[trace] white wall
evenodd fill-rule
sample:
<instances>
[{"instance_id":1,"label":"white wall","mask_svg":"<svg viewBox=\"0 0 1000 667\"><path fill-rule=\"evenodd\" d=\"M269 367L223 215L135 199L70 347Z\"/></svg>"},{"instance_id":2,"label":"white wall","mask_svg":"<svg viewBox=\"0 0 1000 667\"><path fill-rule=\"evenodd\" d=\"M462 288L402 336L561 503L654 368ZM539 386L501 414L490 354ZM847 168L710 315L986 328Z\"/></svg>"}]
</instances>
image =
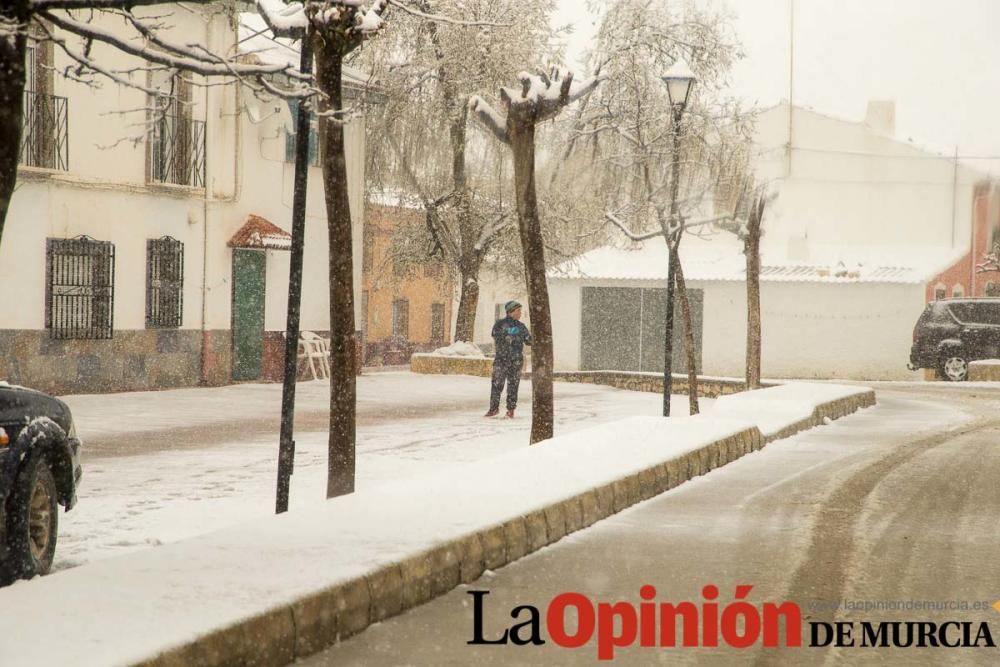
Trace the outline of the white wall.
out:
<instances>
[{"instance_id":1,"label":"white wall","mask_svg":"<svg viewBox=\"0 0 1000 667\"><path fill-rule=\"evenodd\" d=\"M578 370L581 362L581 338L582 294L579 283L575 281L549 279L549 288L553 331L554 369L558 371L567 370Z\"/></svg>"},{"instance_id":2,"label":"white wall","mask_svg":"<svg viewBox=\"0 0 1000 667\"><path fill-rule=\"evenodd\" d=\"M922 285L873 283L838 284L779 282L763 282L761 298L762 324L762 365L765 378L917 379L918 375L907 370L913 327L925 304ZM704 290L703 373L709 375L743 377L745 370L746 320L746 283L734 281L691 281L688 288ZM549 282L553 300L553 319L555 366L557 370L575 370L580 368L580 317L581 281L556 279ZM602 281L588 284L621 287L663 287L657 283L629 281Z\"/></svg>"},{"instance_id":3,"label":"white wall","mask_svg":"<svg viewBox=\"0 0 1000 667\"><path fill-rule=\"evenodd\" d=\"M967 247L971 228L973 185L985 175L961 165L957 168L949 156L939 156L908 143L895 140L861 123L837 119L804 109L794 109L792 151L788 151L788 105L779 105L760 114L756 138L760 153L757 170L759 179L770 182L780 195L766 215L764 245L783 251L791 237L808 238L807 245L815 249L830 245Z\"/></svg>"}]
</instances>

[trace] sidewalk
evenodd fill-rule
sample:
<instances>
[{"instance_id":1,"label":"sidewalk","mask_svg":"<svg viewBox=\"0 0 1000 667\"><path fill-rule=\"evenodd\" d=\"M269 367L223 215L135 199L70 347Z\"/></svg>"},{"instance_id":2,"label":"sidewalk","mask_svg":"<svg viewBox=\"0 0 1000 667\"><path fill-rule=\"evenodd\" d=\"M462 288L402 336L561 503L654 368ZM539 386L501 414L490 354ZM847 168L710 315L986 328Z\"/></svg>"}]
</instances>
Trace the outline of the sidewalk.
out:
<instances>
[{"instance_id":1,"label":"sidewalk","mask_svg":"<svg viewBox=\"0 0 1000 667\"><path fill-rule=\"evenodd\" d=\"M175 542L273 514L281 385L239 385L235 386L96 396L68 396L84 445L84 476L78 508L61 515L55 569L63 570L94 561ZM357 435L357 490L368 490L433 473L443 467L462 466L528 446L530 422L530 383L525 383L516 420L482 419L489 380L456 376L444 378L397 372L359 378L359 423ZM306 382L298 385L295 468L291 486L291 511L296 512L324 501L326 490L329 386L324 382ZM658 413L659 396L590 386L556 384L558 434L632 416Z\"/></svg>"},{"instance_id":2,"label":"sidewalk","mask_svg":"<svg viewBox=\"0 0 1000 667\"><path fill-rule=\"evenodd\" d=\"M117 664L198 665L241 664L282 665L446 591L615 512L761 447L766 438L819 424L875 402L872 391L845 386L797 384L720 399L712 412L688 419L637 417L558 437L539 446L519 448L504 455L358 493L287 514L119 558L100 561L53 576L0 590L0 664ZM96 615L95 600L115 601ZM59 642L51 641L51 627L59 628ZM756 422L766 417L764 430Z\"/></svg>"}]
</instances>

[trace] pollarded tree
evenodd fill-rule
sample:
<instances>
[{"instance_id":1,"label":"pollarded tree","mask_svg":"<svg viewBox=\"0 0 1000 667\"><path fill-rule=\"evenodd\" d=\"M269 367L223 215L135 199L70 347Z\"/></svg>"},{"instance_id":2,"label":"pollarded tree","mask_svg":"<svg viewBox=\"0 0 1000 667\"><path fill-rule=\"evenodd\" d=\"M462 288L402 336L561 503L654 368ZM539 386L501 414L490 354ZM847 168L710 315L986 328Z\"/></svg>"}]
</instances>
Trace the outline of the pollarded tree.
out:
<instances>
[{"instance_id":1,"label":"pollarded tree","mask_svg":"<svg viewBox=\"0 0 1000 667\"><path fill-rule=\"evenodd\" d=\"M553 358L551 316L547 286L544 244L539 215L535 179L535 135L538 124L554 118L569 104L595 89L599 81L597 77L575 82L571 72L560 78L555 70L551 76L541 73L536 76L522 71L518 76L520 88L501 88L500 96L507 113L503 117L479 96L473 96L469 102L469 107L486 128L503 144L510 146L513 155L516 203L529 304L529 315L533 330L532 355L532 426L530 440L532 444L552 437L554 425L553 388Z\"/></svg>"},{"instance_id":2,"label":"pollarded tree","mask_svg":"<svg viewBox=\"0 0 1000 667\"><path fill-rule=\"evenodd\" d=\"M409 15L395 18L393 28L364 58L378 82L383 109L370 127L369 155L372 184L379 188L401 188L418 196L425 210L427 244L414 243L412 261L425 260L427 250L450 265L458 278L460 295L454 339L472 341L480 270L499 238L511 229L515 217L503 197L502 154L467 131L469 97L478 90L495 89L514 76L525 62L544 61L550 39L549 16L555 3L551 0L423 0L415 5L425 13L446 14L467 19L462 23Z\"/></svg>"}]
</instances>

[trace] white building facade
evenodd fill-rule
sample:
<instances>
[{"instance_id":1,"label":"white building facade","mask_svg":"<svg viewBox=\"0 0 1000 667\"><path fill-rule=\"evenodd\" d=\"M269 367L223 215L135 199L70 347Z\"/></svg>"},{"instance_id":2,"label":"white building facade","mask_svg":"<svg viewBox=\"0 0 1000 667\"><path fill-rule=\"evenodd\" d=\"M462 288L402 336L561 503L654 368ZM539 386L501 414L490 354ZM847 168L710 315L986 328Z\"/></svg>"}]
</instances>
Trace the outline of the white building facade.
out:
<instances>
[{"instance_id":1,"label":"white building facade","mask_svg":"<svg viewBox=\"0 0 1000 667\"><path fill-rule=\"evenodd\" d=\"M188 104L151 118L143 110L151 105L145 93L106 81L97 89L53 75L71 63L60 54L37 49L28 67L41 73L24 97L26 111L22 161L0 251L0 303L6 315L0 328L0 378L54 392L135 390L268 379L280 368L288 281L287 230L291 229L293 165L287 152L290 114L284 101L261 102L238 86L188 86ZM320 168L310 167L305 246L302 328L322 331L329 329L326 217ZM172 5L171 18L176 34L221 52L236 48L237 32L226 18ZM364 129L360 119L345 128L354 237L362 238ZM231 244L248 222L264 219L279 230L274 241ZM109 68L143 65L130 57L96 46L94 57ZM360 241L354 247L355 290L360 289Z\"/></svg>"}]
</instances>

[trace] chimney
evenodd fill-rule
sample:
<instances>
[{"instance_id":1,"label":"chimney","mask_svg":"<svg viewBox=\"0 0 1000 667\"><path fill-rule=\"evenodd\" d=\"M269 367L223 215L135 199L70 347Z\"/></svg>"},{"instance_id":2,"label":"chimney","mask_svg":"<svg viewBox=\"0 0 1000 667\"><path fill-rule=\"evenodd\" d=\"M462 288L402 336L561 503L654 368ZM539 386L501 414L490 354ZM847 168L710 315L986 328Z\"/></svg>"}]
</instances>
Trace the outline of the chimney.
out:
<instances>
[{"instance_id":1,"label":"chimney","mask_svg":"<svg viewBox=\"0 0 1000 667\"><path fill-rule=\"evenodd\" d=\"M868 102L865 121L866 125L878 134L891 138L895 136L895 108L894 101L888 100L872 100Z\"/></svg>"}]
</instances>

